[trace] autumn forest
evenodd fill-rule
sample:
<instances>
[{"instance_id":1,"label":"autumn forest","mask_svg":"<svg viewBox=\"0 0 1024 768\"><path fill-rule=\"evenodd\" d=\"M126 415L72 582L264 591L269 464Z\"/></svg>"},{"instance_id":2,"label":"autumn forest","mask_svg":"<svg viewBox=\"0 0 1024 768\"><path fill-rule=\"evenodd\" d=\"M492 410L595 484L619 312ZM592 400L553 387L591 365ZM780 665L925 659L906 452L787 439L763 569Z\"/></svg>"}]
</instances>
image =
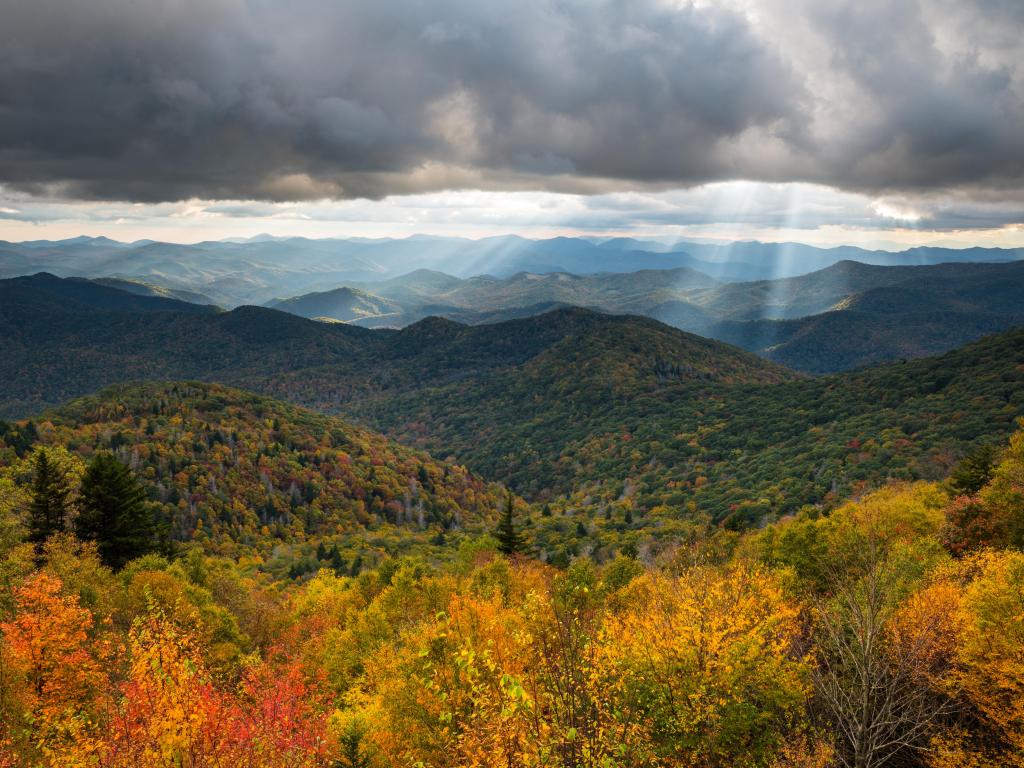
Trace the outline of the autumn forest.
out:
<instances>
[{"instance_id":1,"label":"autumn forest","mask_svg":"<svg viewBox=\"0 0 1024 768\"><path fill-rule=\"evenodd\" d=\"M0 768L1024 768L1024 0L0 0Z\"/></svg>"},{"instance_id":2,"label":"autumn forest","mask_svg":"<svg viewBox=\"0 0 1024 768\"><path fill-rule=\"evenodd\" d=\"M1023 765L1024 743L1024 431L969 447L936 480L876 480L846 500L836 495L774 514L764 507L760 525L701 514L701 482L687 490L688 506L650 506L635 492L580 504L582 493L529 501L451 461L442 461L340 420L214 384L179 383L118 386L33 419L4 424L0 492L0 705L3 725L0 759L5 766L360 766L992 766Z\"/></svg>"}]
</instances>

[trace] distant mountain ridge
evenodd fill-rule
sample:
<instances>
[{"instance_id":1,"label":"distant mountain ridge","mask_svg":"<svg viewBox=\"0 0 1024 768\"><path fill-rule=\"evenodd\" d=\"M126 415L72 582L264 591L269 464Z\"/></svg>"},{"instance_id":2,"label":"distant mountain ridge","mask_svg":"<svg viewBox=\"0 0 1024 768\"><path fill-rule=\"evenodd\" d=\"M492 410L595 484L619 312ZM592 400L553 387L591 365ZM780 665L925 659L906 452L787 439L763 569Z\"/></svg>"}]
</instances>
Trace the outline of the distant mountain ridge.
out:
<instances>
[{"instance_id":1,"label":"distant mountain ridge","mask_svg":"<svg viewBox=\"0 0 1024 768\"><path fill-rule=\"evenodd\" d=\"M688 267L722 281L744 281L790 277L820 269L847 258L885 266L964 261L1006 261L1024 258L1024 250L916 248L897 253L848 247L825 249L800 244L740 243L717 245L689 242L671 244L625 239L597 242L573 236L534 240L511 235L478 239L415 236L402 239L330 238L259 238L243 241L210 241L184 245L149 241L121 243L105 238L72 238L64 241L0 242L0 279L46 271L61 276L127 279L200 294L227 308L245 304L261 304L283 297L328 290L357 282L386 280L423 268L462 277L489 275L505 277L521 272L565 272L579 275Z\"/></svg>"},{"instance_id":2,"label":"distant mountain ridge","mask_svg":"<svg viewBox=\"0 0 1024 768\"><path fill-rule=\"evenodd\" d=\"M600 516L628 501L635 514L651 515L650 523L699 513L728 526L747 527L811 504L828 506L867 485L891 478L943 477L963 445L1003 438L1024 411L1024 328L992 336L941 356L811 380L737 348L636 316L612 316L574 307L488 325L468 326L440 317L425 318L401 330L372 330L345 324L323 324L271 309L248 306L229 311L150 311L168 300L127 294L131 301L150 302L150 309L97 309L98 299L52 307L52 293L24 293L47 300L40 310L27 301L5 307L0 327L0 415L23 416L104 385L134 380L199 379L237 386L343 417L411 446L454 460L535 500L560 497L568 508ZM101 297L112 289L85 281L62 281L45 275L34 278L43 283L63 282Z\"/></svg>"},{"instance_id":3,"label":"distant mountain ridge","mask_svg":"<svg viewBox=\"0 0 1024 768\"><path fill-rule=\"evenodd\" d=\"M138 296L86 281L40 276L0 282L0 289L23 297L0 307L0 415L26 415L106 385L137 379L189 378L214 380L280 396L324 410L379 393L481 375L490 369L520 365L570 336L584 346L594 343L605 345L612 361L631 360L619 378L717 376L754 382L794 378L794 373L739 349L688 334L646 318L607 315L576 308L559 309L544 315L490 325L468 326L435 317L422 320L402 330L371 330L346 324L322 324L274 309L246 306L226 312L158 297ZM61 304L52 297L62 289L90 293L91 300ZM110 303L111 292L128 305ZM307 390L308 397L296 397L297 387ZM166 311L179 303L181 310Z\"/></svg>"},{"instance_id":4,"label":"distant mountain ridge","mask_svg":"<svg viewBox=\"0 0 1024 768\"><path fill-rule=\"evenodd\" d=\"M335 321L372 328L399 328L431 316L441 316L469 325L496 323L574 306L610 313L648 316L685 331L724 341L801 371L824 374L882 362L938 354L989 334L1024 324L1024 261L888 267L843 261L813 273L790 278L739 283L718 281L690 268L582 275L520 272L507 277L483 276L460 278L431 270L420 270L383 281L355 283L350 286L270 302L269 306L308 318ZM106 290L88 292L95 310L216 312L209 297L138 282L115 279L62 279L45 273L0 282L4 306L63 312L83 302L87 285L103 286ZM0 318L10 315L0 306Z\"/></svg>"},{"instance_id":5,"label":"distant mountain ridge","mask_svg":"<svg viewBox=\"0 0 1024 768\"><path fill-rule=\"evenodd\" d=\"M611 313L647 315L680 329L734 344L794 368L813 373L827 373L881 362L939 354L990 333L1024 324L1024 261L993 263L952 263L922 266L877 266L842 260L815 273L776 280L724 283L688 268L588 275L521 273L504 278L487 276L464 279L424 270L377 283L358 283L359 289L392 303L387 314L340 318L368 327L400 327L432 314L470 324L498 322L573 304ZM305 311L298 313L312 318L326 313ZM277 302L276 307L288 310L290 305ZM291 301L301 305L303 296Z\"/></svg>"}]
</instances>

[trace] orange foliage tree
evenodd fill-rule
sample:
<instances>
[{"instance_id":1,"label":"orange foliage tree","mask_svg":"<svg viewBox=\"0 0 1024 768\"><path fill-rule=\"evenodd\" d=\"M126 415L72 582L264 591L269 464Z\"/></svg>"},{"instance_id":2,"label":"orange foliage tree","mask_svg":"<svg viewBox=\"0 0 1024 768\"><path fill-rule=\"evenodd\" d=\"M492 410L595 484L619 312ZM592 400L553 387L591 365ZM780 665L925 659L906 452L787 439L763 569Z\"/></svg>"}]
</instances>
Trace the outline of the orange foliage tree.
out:
<instances>
[{"instance_id":1,"label":"orange foliage tree","mask_svg":"<svg viewBox=\"0 0 1024 768\"><path fill-rule=\"evenodd\" d=\"M15 700L5 704L7 725L15 738L28 736L40 746L43 756L48 760L66 744L88 741L95 724L94 704L104 679L96 652L102 647L89 641L94 619L89 611L80 606L77 598L62 594L62 583L59 578L37 571L13 589L15 616L0 626L3 641L0 663L8 670L5 697Z\"/></svg>"}]
</instances>

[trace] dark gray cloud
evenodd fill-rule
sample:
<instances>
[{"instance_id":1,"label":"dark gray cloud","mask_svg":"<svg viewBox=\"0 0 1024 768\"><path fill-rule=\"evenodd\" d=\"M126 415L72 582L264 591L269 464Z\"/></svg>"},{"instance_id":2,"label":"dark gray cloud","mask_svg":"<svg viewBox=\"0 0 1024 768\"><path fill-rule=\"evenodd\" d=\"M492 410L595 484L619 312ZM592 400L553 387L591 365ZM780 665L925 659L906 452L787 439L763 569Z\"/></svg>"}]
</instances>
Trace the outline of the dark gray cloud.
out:
<instances>
[{"instance_id":1,"label":"dark gray cloud","mask_svg":"<svg viewBox=\"0 0 1024 768\"><path fill-rule=\"evenodd\" d=\"M0 0L0 182L13 189L76 199L158 201L200 198L285 200L388 195L451 188L518 189L594 192L639 185L683 186L718 180L810 181L849 189L885 191L1024 186L1024 87L1021 4L1015 0L921 0L917 2L777 0L705 4L659 0L293 0Z\"/></svg>"}]
</instances>

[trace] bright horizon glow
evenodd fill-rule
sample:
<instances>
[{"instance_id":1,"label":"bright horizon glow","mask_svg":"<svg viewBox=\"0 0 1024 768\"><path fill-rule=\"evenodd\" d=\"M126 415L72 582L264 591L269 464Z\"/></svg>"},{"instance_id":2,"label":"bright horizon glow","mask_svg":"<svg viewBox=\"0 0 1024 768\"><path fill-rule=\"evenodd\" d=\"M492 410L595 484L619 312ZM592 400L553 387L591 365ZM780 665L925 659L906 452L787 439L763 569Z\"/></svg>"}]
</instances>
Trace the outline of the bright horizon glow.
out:
<instances>
[{"instance_id":1,"label":"bright horizon glow","mask_svg":"<svg viewBox=\"0 0 1024 768\"><path fill-rule=\"evenodd\" d=\"M924 245L952 247L1024 247L1024 229L1013 203L963 206L958 200L876 198L811 184L775 184L735 181L674 190L630 191L593 195L538 192L454 191L388 197L381 200L328 200L284 202L191 200L173 203L88 202L39 198L0 188L0 240L56 240L79 236L103 236L125 242L147 239L181 243L259 236L326 238L339 237L400 238L415 235L459 236L472 239L511 234L537 239L557 236L632 237L670 242L682 240L796 242L823 247L854 245L871 249L895 250Z\"/></svg>"}]
</instances>

